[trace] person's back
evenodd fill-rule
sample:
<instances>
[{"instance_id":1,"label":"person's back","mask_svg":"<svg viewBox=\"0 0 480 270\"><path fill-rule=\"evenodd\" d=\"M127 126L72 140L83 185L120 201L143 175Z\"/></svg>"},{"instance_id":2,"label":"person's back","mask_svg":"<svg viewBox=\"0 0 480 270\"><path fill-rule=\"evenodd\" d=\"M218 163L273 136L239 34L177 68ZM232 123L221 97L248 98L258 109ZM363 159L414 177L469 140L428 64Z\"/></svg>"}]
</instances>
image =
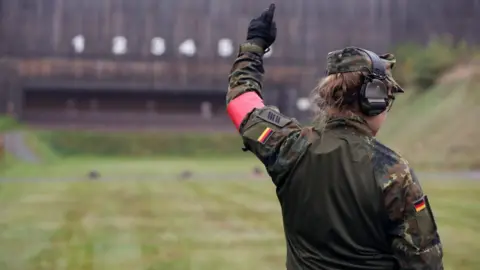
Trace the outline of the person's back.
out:
<instances>
[{"instance_id":1,"label":"person's back","mask_svg":"<svg viewBox=\"0 0 480 270\"><path fill-rule=\"evenodd\" d=\"M272 22L274 6L250 23L247 42L241 45L238 57L232 69L227 97L227 111L243 139L246 151L253 152L265 166L277 189L277 195L281 205L287 245L287 269L443 269L442 259L443 253L435 222L428 202L413 171L402 157L376 140L375 136L393 103L394 94L404 92L390 74L396 59L390 54L379 56L367 50L351 47L329 53L327 61L327 77L323 79L314 91L314 104L318 109L315 124L310 127L302 127L295 119L284 116L273 107L264 105L261 96L263 73L262 55L275 39L276 28Z\"/></svg>"},{"instance_id":2,"label":"person's back","mask_svg":"<svg viewBox=\"0 0 480 270\"><path fill-rule=\"evenodd\" d=\"M400 157L372 138L366 126L359 118L336 118L329 121L324 131L318 133L318 139L314 139L303 157L291 171L291 176L284 180L285 186L279 189L278 196L282 207L288 247L287 269L395 269L397 264L392 252L389 238L385 231L385 227L388 223L388 214L385 209L383 187L389 175L380 175L381 167L400 163Z\"/></svg>"}]
</instances>

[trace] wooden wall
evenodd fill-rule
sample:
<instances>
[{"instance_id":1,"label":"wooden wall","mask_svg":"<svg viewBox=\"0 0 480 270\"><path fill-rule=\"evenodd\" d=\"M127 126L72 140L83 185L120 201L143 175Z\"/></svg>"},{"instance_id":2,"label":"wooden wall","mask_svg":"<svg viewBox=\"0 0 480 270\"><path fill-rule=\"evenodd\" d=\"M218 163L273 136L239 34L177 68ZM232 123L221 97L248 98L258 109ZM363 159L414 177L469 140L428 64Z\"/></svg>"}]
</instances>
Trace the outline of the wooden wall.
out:
<instances>
[{"instance_id":1,"label":"wooden wall","mask_svg":"<svg viewBox=\"0 0 480 270\"><path fill-rule=\"evenodd\" d=\"M270 0L46 0L0 0L0 52L10 71L16 73L22 84L63 84L73 86L77 84L99 87L107 84L113 89L119 85L157 89L213 89L225 91L228 73L236 53L224 59L217 54L217 42L223 38L232 39L235 51L238 43L244 40L249 20L269 5ZM306 93L323 73L326 55L329 51L350 45L365 47L378 52L385 52L394 44L409 40L424 42L433 34L448 33L471 42L479 42L478 28L480 21L480 0L453 1L449 0L277 0L277 13L278 37L271 57L267 59L267 86L273 88L297 88ZM122 55L113 55L112 50L112 39L116 36L124 36L128 42L128 52ZM166 41L166 52L160 56L150 54L151 42L153 37L161 37ZM178 46L187 39L194 39L197 51L194 56L188 57L179 53ZM81 34L86 42L83 53L76 53L71 39ZM13 76L0 75L4 84Z\"/></svg>"},{"instance_id":2,"label":"wooden wall","mask_svg":"<svg viewBox=\"0 0 480 270\"><path fill-rule=\"evenodd\" d=\"M58 57L105 58L113 58L111 51L112 37L123 36L128 40L128 53L115 59L120 60L133 59L137 60L156 61L182 59L177 49L184 40L191 38L196 42L198 53L189 60L197 62L230 62L231 58L222 60L216 53L218 40L225 38L232 39L235 44L244 40L249 20L268 6L269 1L260 0L231 1L227 0L95 0L3 0L2 36L7 42L1 45L4 53L12 56L25 57L53 56ZM296 64L315 63L324 59L327 51L353 43L378 49L385 49L388 45L390 28L383 17L389 10L388 1L378 1L377 5L369 4L365 5L363 1L300 0L296 1L284 0L278 1L277 18L279 32L278 39L272 59L281 64L292 62ZM154 57L149 53L151 38L161 37L166 40L167 51L162 57ZM72 38L78 35L84 35L86 42L85 51L80 55L75 55L72 44Z\"/></svg>"},{"instance_id":3,"label":"wooden wall","mask_svg":"<svg viewBox=\"0 0 480 270\"><path fill-rule=\"evenodd\" d=\"M114 36L124 36L128 41L129 52L118 59L155 60L177 59L181 57L176 49L187 37L195 40L199 52L192 58L197 61L223 61L216 53L217 40L227 37L237 43L244 39L248 21L263 10L272 1L268 0L134 0L1 0L2 53L20 57L35 57L46 56L94 58L112 58L111 43ZM451 1L445 0L427 1L405 0L295 0L277 0L277 19L279 34L273 59L280 63L315 63L324 59L327 52L336 48L354 44L384 51L394 43L406 40L425 41L430 35L447 32L472 42L478 41L477 28L480 21L480 0ZM166 40L167 50L162 57L153 57L150 53L150 42L153 37L161 37ZM86 42L85 52L75 56L71 42L76 35L84 35Z\"/></svg>"}]
</instances>

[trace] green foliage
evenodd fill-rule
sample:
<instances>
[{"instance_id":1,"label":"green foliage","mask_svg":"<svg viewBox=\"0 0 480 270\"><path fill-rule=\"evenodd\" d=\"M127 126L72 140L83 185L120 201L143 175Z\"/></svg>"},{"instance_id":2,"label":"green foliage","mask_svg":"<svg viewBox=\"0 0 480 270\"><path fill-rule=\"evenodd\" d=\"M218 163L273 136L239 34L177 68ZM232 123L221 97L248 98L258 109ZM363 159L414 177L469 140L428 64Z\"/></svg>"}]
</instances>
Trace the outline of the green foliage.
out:
<instances>
[{"instance_id":1,"label":"green foliage","mask_svg":"<svg viewBox=\"0 0 480 270\"><path fill-rule=\"evenodd\" d=\"M393 72L396 80L402 85L412 87L423 90L429 88L434 85L438 78L450 69L460 62L466 59L470 59L473 54L477 51L474 47L470 46L464 42L459 42L455 43L449 36L434 38L425 46L412 43L403 44L394 49L397 60L397 64Z\"/></svg>"},{"instance_id":2,"label":"green foliage","mask_svg":"<svg viewBox=\"0 0 480 270\"><path fill-rule=\"evenodd\" d=\"M20 128L21 127L19 123L14 119L13 118L8 116L4 116L0 115L0 132L2 132Z\"/></svg>"},{"instance_id":3,"label":"green foliage","mask_svg":"<svg viewBox=\"0 0 480 270\"><path fill-rule=\"evenodd\" d=\"M206 133L204 134L192 133L115 133L64 131L44 131L38 133L39 138L53 149L53 151L62 156L76 156L80 155L89 156L135 156L140 157L163 156L178 156L185 157L206 156L241 155L242 143L239 134L229 133Z\"/></svg>"}]
</instances>

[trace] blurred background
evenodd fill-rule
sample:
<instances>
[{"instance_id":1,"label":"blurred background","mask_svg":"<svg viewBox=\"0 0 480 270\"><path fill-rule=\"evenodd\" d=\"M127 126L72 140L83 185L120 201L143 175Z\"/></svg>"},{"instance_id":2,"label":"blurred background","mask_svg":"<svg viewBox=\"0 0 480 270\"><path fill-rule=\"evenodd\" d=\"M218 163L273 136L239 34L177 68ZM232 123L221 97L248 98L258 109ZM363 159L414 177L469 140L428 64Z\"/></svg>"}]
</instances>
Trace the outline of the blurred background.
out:
<instances>
[{"instance_id":1,"label":"blurred background","mask_svg":"<svg viewBox=\"0 0 480 270\"><path fill-rule=\"evenodd\" d=\"M242 142L224 111L229 72L240 43L244 41L249 21L260 14L272 1L254 0L0 0L0 269L172 269L284 269L285 246L280 209L275 196L275 190L261 164L252 154L241 151ZM349 46L358 46L380 53L393 52L398 59L394 75L407 92L395 102L387 124L378 135L380 139L404 155L416 170L433 207L444 245L446 269L476 269L480 267L478 235L480 228L480 78L480 0L276 0L277 41L265 58L266 73L264 95L266 103L278 106L283 113L309 125L311 116L308 99L311 90L323 75L327 52Z\"/></svg>"}]
</instances>

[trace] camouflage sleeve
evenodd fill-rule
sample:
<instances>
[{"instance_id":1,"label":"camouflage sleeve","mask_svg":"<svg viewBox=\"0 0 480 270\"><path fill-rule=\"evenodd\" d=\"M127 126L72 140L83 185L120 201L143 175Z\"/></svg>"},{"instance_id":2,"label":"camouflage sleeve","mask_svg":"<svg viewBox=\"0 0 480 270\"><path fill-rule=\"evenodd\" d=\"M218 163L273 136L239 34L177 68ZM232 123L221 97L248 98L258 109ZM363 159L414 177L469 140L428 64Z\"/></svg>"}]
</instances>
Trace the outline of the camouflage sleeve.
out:
<instances>
[{"instance_id":1,"label":"camouflage sleeve","mask_svg":"<svg viewBox=\"0 0 480 270\"><path fill-rule=\"evenodd\" d=\"M263 84L264 71L263 64L263 49L254 44L246 42L240 46L239 52L230 72L229 79L229 87L227 95L227 105L235 98L247 92L253 91L262 97L261 92Z\"/></svg>"},{"instance_id":2,"label":"camouflage sleeve","mask_svg":"<svg viewBox=\"0 0 480 270\"><path fill-rule=\"evenodd\" d=\"M239 132L242 137L245 146L244 150L252 152L265 166L272 179L277 186L282 183L281 176L288 172L305 151L309 144L307 138L309 133L309 129L303 129L296 120L282 115L275 107L263 105L261 92L264 73L262 56L264 52L253 44L245 44L241 45L239 54L235 61L229 77L229 89L227 95L227 108L235 106L247 106L248 110L241 108L242 113L238 128ZM248 93L254 93L261 105L256 106L242 104L241 97ZM232 120L236 117L233 112L228 111ZM237 105L233 105L236 101Z\"/></svg>"},{"instance_id":3,"label":"camouflage sleeve","mask_svg":"<svg viewBox=\"0 0 480 270\"><path fill-rule=\"evenodd\" d=\"M389 181L384 185L384 192L385 204L389 217L389 225L388 232L392 238L392 247L394 254L400 265L400 269L409 270L431 269L436 270L443 269L443 250L433 213L427 197L424 193L418 180L412 169L410 169L406 161L404 161L391 168L388 173L389 177Z\"/></svg>"}]
</instances>

